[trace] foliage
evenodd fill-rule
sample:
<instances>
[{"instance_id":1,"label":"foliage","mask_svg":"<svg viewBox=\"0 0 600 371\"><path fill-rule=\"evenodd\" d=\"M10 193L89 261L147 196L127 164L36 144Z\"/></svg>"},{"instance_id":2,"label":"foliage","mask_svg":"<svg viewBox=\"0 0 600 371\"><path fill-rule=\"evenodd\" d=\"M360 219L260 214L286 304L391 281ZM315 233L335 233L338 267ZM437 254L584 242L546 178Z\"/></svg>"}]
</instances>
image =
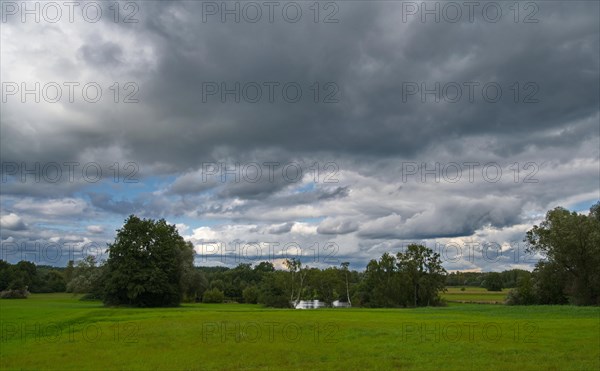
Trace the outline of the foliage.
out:
<instances>
[{"instance_id":1,"label":"foliage","mask_svg":"<svg viewBox=\"0 0 600 371\"><path fill-rule=\"evenodd\" d=\"M534 292L532 280L530 276L527 276L520 279L517 287L509 291L506 301L507 305L529 305L537 303L537 299Z\"/></svg>"},{"instance_id":2,"label":"foliage","mask_svg":"<svg viewBox=\"0 0 600 371\"><path fill-rule=\"evenodd\" d=\"M214 288L204 292L203 298L202 301L204 303L221 303L223 302L225 297L224 292L216 288Z\"/></svg>"},{"instance_id":3,"label":"foliage","mask_svg":"<svg viewBox=\"0 0 600 371\"><path fill-rule=\"evenodd\" d=\"M188 302L200 302L204 293L208 287L208 282L205 276L201 271L196 268L192 267L185 267L182 277L181 282L181 288L183 295L183 301Z\"/></svg>"},{"instance_id":4,"label":"foliage","mask_svg":"<svg viewBox=\"0 0 600 371\"><path fill-rule=\"evenodd\" d=\"M243 291L243 298L245 303L254 304L258 303L258 298L260 293L256 286L247 286Z\"/></svg>"},{"instance_id":5,"label":"foliage","mask_svg":"<svg viewBox=\"0 0 600 371\"><path fill-rule=\"evenodd\" d=\"M26 290L28 289L20 288L22 289L12 289L4 290L0 292L0 298L5 299L24 299L28 297L30 292Z\"/></svg>"},{"instance_id":6,"label":"foliage","mask_svg":"<svg viewBox=\"0 0 600 371\"><path fill-rule=\"evenodd\" d=\"M489 291L502 291L503 286L501 273L495 272L491 272L486 274L486 278L485 279L482 283L483 288L484 287Z\"/></svg>"},{"instance_id":7,"label":"foliage","mask_svg":"<svg viewBox=\"0 0 600 371\"><path fill-rule=\"evenodd\" d=\"M258 302L270 307L285 308L290 307L289 296L287 292L286 280L287 281L286 273L282 271L275 271L266 274L263 279L263 283L261 286Z\"/></svg>"},{"instance_id":8,"label":"foliage","mask_svg":"<svg viewBox=\"0 0 600 371\"><path fill-rule=\"evenodd\" d=\"M545 254L546 262L540 262L536 267L537 272L534 287L539 302L547 304L561 304L564 300L563 293L567 295L572 303L580 305L600 305L600 246L600 202L592 206L588 215L581 214L558 207L548 212L544 221L527 232L525 240L528 244L529 251Z\"/></svg>"},{"instance_id":9,"label":"foliage","mask_svg":"<svg viewBox=\"0 0 600 371\"><path fill-rule=\"evenodd\" d=\"M193 247L180 236L175 226L167 224L164 219L157 221L150 219L140 219L132 214L125 222L124 226L118 230L114 243L109 245L109 256L106 266L106 275L104 301L106 305L127 305L143 307L170 306L179 305L183 298L182 286L188 287L184 282L184 273L193 270Z\"/></svg>"},{"instance_id":10,"label":"foliage","mask_svg":"<svg viewBox=\"0 0 600 371\"><path fill-rule=\"evenodd\" d=\"M89 293L95 297L100 298L102 294L102 271L97 262L95 257L91 255L84 257L84 260L79 261L75 267L72 266L72 262L69 262L72 268L73 267L72 271L68 266L69 274L72 278L66 285L66 291L74 293Z\"/></svg>"},{"instance_id":11,"label":"foliage","mask_svg":"<svg viewBox=\"0 0 600 371\"><path fill-rule=\"evenodd\" d=\"M361 284L361 295L360 299L361 305L373 307L424 306L441 304L440 292L444 291L446 271L442 266L439 254L421 245L411 244L404 253L399 253L395 256L384 253L379 261L371 260L367 266L365 278Z\"/></svg>"},{"instance_id":12,"label":"foliage","mask_svg":"<svg viewBox=\"0 0 600 371\"><path fill-rule=\"evenodd\" d=\"M0 291L4 291L8 289L13 290L25 290L33 293L54 292L64 292L66 288L64 276L62 272L57 268L45 266L37 266L33 263L28 261L21 261L14 265L0 259Z\"/></svg>"}]
</instances>

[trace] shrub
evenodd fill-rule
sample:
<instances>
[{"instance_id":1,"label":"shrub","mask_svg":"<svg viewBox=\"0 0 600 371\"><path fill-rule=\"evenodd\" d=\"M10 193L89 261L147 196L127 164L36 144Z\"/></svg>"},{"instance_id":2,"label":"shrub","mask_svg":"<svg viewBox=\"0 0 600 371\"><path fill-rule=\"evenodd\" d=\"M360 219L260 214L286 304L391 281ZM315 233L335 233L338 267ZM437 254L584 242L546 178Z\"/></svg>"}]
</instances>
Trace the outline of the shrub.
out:
<instances>
[{"instance_id":1,"label":"shrub","mask_svg":"<svg viewBox=\"0 0 600 371\"><path fill-rule=\"evenodd\" d=\"M223 303L224 299L224 292L216 288L212 289L208 290L204 293L202 302L205 303Z\"/></svg>"},{"instance_id":2,"label":"shrub","mask_svg":"<svg viewBox=\"0 0 600 371\"><path fill-rule=\"evenodd\" d=\"M485 279L482 283L481 286L485 287L488 291L501 291L503 287L502 278L503 277L499 274L501 273L493 272L489 272L491 273L488 273Z\"/></svg>"},{"instance_id":3,"label":"shrub","mask_svg":"<svg viewBox=\"0 0 600 371\"><path fill-rule=\"evenodd\" d=\"M0 298L5 299L25 299L29 296L29 292L26 288L22 288L20 289L10 289L0 292Z\"/></svg>"},{"instance_id":4,"label":"shrub","mask_svg":"<svg viewBox=\"0 0 600 371\"><path fill-rule=\"evenodd\" d=\"M243 297L245 303L256 304L258 300L259 292L259 290L254 286L250 286L246 288L245 288L242 293Z\"/></svg>"}]
</instances>

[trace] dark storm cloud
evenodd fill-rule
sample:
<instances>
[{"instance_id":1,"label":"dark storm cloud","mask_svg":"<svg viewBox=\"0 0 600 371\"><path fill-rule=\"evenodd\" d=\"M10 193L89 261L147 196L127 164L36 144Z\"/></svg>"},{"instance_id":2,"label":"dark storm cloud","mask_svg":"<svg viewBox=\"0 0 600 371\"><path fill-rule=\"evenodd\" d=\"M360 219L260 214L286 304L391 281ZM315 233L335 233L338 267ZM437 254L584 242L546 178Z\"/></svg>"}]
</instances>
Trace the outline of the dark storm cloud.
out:
<instances>
[{"instance_id":1,"label":"dark storm cloud","mask_svg":"<svg viewBox=\"0 0 600 371\"><path fill-rule=\"evenodd\" d=\"M120 46L112 42L92 42L94 43L87 44L81 47L78 51L83 60L89 65L97 67L115 67L123 63L120 59L122 54L122 50Z\"/></svg>"},{"instance_id":2,"label":"dark storm cloud","mask_svg":"<svg viewBox=\"0 0 600 371\"><path fill-rule=\"evenodd\" d=\"M147 102L178 129L167 133L167 142L178 143L165 156L181 154L180 160L207 158L214 146L224 146L233 154L271 146L298 153L316 150L343 152L350 154L413 155L433 145L444 145L440 140L456 140L459 136L493 135L502 140L490 149L500 156L523 150L523 136L529 137L528 145L545 141L544 132L596 113L597 48L598 36L593 30L596 19L585 14L583 5L573 5L566 10L563 5L543 4L538 24L488 24L479 19L472 24L400 23L400 5L395 3L357 4L343 3L344 22L312 28L307 24L242 24L200 23L194 17L170 19L167 9L159 6L145 27L157 36L155 45L160 52L157 76L148 82ZM223 104L217 94L203 104L202 87L205 82L227 83L230 88L236 83L268 82L299 82L307 96L314 81L335 82L340 89L340 103L315 105L309 98L292 105L279 100L274 103L234 103L232 96ZM402 84L408 82L425 83L430 89L436 84L476 82L475 103L469 102L466 96L457 104L421 103L419 95L403 103ZM537 84L536 104L514 104L510 88L516 82ZM504 92L498 103L485 102L480 88L488 82L499 84ZM199 12L200 4L171 5ZM150 156L143 142L138 142L139 153ZM576 143L586 137L580 132L571 139ZM558 24L571 23L566 33ZM150 135L144 140L157 140Z\"/></svg>"},{"instance_id":3,"label":"dark storm cloud","mask_svg":"<svg viewBox=\"0 0 600 371\"><path fill-rule=\"evenodd\" d=\"M12 34L3 47L3 60L14 67L2 69L3 81L96 81L103 86L103 101L93 104L79 98L72 103L36 104L14 101L2 105L1 152L3 162L98 162L106 170L114 163L136 162L140 178L168 174L173 181L142 193L118 195L119 190L84 182L30 183L7 182L2 184L3 230L31 240L41 239L43 227L33 228L38 220L90 218L91 228L80 228L87 239L109 231L99 219L136 213L142 216L221 220L227 223L270 225L265 231L282 237L299 230L309 237L343 238L343 256L350 259L352 247L361 252L353 258L362 263L370 258L366 252L395 247L399 240L470 236L489 228L504 231L511 239L549 207L584 202L598 198L599 44L598 2L538 2L537 23L513 22L509 9L499 23L486 22L478 11L473 22L438 22L402 21L402 2L337 2L339 23L314 23L306 6L302 22L224 22L217 17L202 22L202 2L150 2L141 2L138 24L114 23L108 16L96 24L77 23L36 29L36 25L12 21L2 26ZM400 170L403 162L498 162L505 172L500 182L482 181L480 172L475 182L419 182L419 175L404 182ZM299 161L305 174L295 181L285 180L279 172L271 181L265 174L257 181L202 178L203 163L243 164L273 162L284 164ZM252 104L243 93L238 104L232 95L207 95L207 87L233 89L238 82L242 91L259 86L263 98ZM454 104L445 96L407 94L403 87L436 88L461 86L462 98ZM317 181L310 169L316 161L322 170L327 162L335 161L337 185L324 183L324 170ZM287 82L299 85L303 92L298 102L289 103L281 90ZM124 82L138 84L137 103L122 103ZM491 103L481 90L490 82L501 87L503 96ZM535 183L523 183L527 161L538 165ZM120 102L114 104L111 85L120 82ZM520 169L518 182L513 181L512 163ZM466 85L474 86L473 102ZM275 88L271 103L268 85ZM315 104L315 82L320 94ZM335 101L323 102L330 93ZM43 44L30 41L42 37Z\"/></svg>"},{"instance_id":4,"label":"dark storm cloud","mask_svg":"<svg viewBox=\"0 0 600 371\"><path fill-rule=\"evenodd\" d=\"M598 49L597 17L587 10L588 4L540 3L539 24L515 24L509 19L493 24L478 18L472 23L401 22L401 3L387 2L365 3L340 3L340 23L315 25L312 21L291 24L283 21L272 23L200 22L202 4L198 2L151 2L144 5L139 24L133 26L136 34L154 53L153 67L140 65L144 73L140 86L140 104L150 117L131 121L128 116L103 116L109 119L97 123L103 130L81 129L63 131L60 136L45 139L37 148L38 157L47 154L54 158L75 158L82 149L115 144L130 149L132 160L148 165L163 163L174 165L174 169L197 167L203 161L211 161L219 148L238 159L256 149L276 148L283 154L289 152L304 155L317 151L344 153L348 156L368 155L413 157L433 146L453 145L459 138L492 135L498 140L488 149L499 156L517 154L528 146L546 143L546 131L572 125L568 145L575 145L585 139L585 130L577 128L576 122L597 113ZM475 82L477 86L473 103L468 101L466 88L459 103L421 102L418 94L403 102L402 85L408 82L423 83L430 89L436 84ZM224 83L230 88L236 83L256 83L263 87L263 99L258 103L234 102L231 95L224 104L218 95L203 98L203 83ZM120 63L125 45L100 38L79 47L80 55L90 68ZM2 149L7 159L35 154L24 146L24 134L16 131L17 121L9 110L4 131L13 139ZM286 103L279 89L272 104L267 101L264 82L294 82L302 87L304 97L297 103ZM511 88L515 82L537 84L539 104L514 104ZM339 88L338 103L314 103L310 87L316 82L332 82ZM495 104L484 101L480 88L490 81L502 86L503 98ZM111 27L127 27L121 24L105 24ZM250 195L263 193L249 190Z\"/></svg>"}]
</instances>

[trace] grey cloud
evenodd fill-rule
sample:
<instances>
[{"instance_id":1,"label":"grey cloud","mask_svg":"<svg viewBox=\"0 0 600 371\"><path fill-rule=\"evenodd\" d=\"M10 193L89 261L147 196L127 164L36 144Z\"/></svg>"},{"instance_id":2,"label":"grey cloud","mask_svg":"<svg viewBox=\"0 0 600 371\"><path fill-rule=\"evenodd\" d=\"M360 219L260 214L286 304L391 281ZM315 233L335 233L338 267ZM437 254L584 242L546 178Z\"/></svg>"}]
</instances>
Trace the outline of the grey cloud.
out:
<instances>
[{"instance_id":1,"label":"grey cloud","mask_svg":"<svg viewBox=\"0 0 600 371\"><path fill-rule=\"evenodd\" d=\"M23 220L16 213L10 213L5 215L0 216L0 227L4 229L15 231L19 231L27 229L27 227Z\"/></svg>"},{"instance_id":2,"label":"grey cloud","mask_svg":"<svg viewBox=\"0 0 600 371\"><path fill-rule=\"evenodd\" d=\"M89 44L84 45L79 48L78 53L86 63L99 67L114 67L121 64L122 50L118 44L108 41L110 42L93 42L93 45Z\"/></svg>"},{"instance_id":3,"label":"grey cloud","mask_svg":"<svg viewBox=\"0 0 600 371\"><path fill-rule=\"evenodd\" d=\"M377 239L425 239L439 237L458 237L471 235L477 230L488 225L495 227L502 227L518 223L522 204L518 198L510 197L489 197L478 200L465 199L461 197L454 200L443 200L431 205L427 209L408 218L403 218L397 215L391 215L365 223L358 233L361 237Z\"/></svg>"},{"instance_id":4,"label":"grey cloud","mask_svg":"<svg viewBox=\"0 0 600 371\"><path fill-rule=\"evenodd\" d=\"M322 221L317 228L317 232L321 234L346 234L357 231L359 227L357 223L353 221L349 220L345 220L329 218Z\"/></svg>"},{"instance_id":5,"label":"grey cloud","mask_svg":"<svg viewBox=\"0 0 600 371\"><path fill-rule=\"evenodd\" d=\"M2 210L15 210L29 229L11 221L11 236L35 239L42 233L34 226L57 220L55 199L82 199L81 208L63 211L68 222L84 218L89 225L108 225L105 220L134 213L147 217L186 218L185 224L212 222L262 225L281 225L270 233L290 233L292 224L307 219L322 238L345 239L340 254L359 248L354 260L362 262L407 238L422 239L477 235L489 227L510 231L511 226L535 222L535 215L559 203L596 197L598 187L599 135L598 131L599 65L598 2L539 2L538 24L513 23L510 12L498 23L483 22L479 13L475 22L402 22L401 2L340 2L339 24L315 24L309 17L298 23L201 22L201 2L144 2L136 24L113 23L108 16L97 24L49 25L24 24L14 20L2 26L13 33L2 53L15 68L3 70L3 80L86 80L111 81L104 88L105 101L96 103L21 104L18 99L2 105L0 156L5 161L98 161L105 165L135 161L144 177L168 175L176 180L154 189L150 182L142 193L128 185L118 188L106 183L2 184ZM500 183L462 181L458 183L402 182L397 168L402 161L502 162L506 172ZM271 181L198 181L198 170L203 162L302 162L304 177L296 183L278 177ZM304 92L299 103L287 103L277 89L274 103L268 102L266 89L259 103L235 102L230 95L224 104L218 94L203 102L202 83L270 83L298 82ZM424 104L418 94L403 102L402 83L461 83L479 82L472 104L465 89L459 103L433 102L430 94ZM114 104L109 87L116 80L137 82L139 104ZM339 184L310 181L312 164L335 160L340 165ZM529 183L511 181L510 164L530 161L539 165L538 183ZM480 88L487 82L499 82L504 94L498 103L484 101ZM327 82L336 83L338 103L323 103ZM538 103L524 103L527 82L536 84ZM319 81L319 102L315 104L312 87ZM514 103L514 82L520 82L518 103ZM84 225L77 226L78 233L93 235ZM30 47L34 38L44 39L39 47Z\"/></svg>"},{"instance_id":6,"label":"grey cloud","mask_svg":"<svg viewBox=\"0 0 600 371\"><path fill-rule=\"evenodd\" d=\"M270 227L267 229L267 233L274 234L281 234L290 232L295 223L291 222L289 223L284 223L279 225L275 225Z\"/></svg>"}]
</instances>

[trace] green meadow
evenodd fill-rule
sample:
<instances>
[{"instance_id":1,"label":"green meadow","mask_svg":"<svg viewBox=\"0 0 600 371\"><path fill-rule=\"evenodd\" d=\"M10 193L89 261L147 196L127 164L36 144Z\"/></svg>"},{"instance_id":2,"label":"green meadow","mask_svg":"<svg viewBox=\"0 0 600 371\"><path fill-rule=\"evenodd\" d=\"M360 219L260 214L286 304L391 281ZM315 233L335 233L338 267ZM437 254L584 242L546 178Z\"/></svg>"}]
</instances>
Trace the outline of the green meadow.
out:
<instances>
[{"instance_id":1,"label":"green meadow","mask_svg":"<svg viewBox=\"0 0 600 371\"><path fill-rule=\"evenodd\" d=\"M484 288L478 287L466 287L463 292L460 287L447 287L447 291L441 294L442 298L449 302L472 303L502 304L503 304L510 289L504 289L500 292L488 291Z\"/></svg>"},{"instance_id":2,"label":"green meadow","mask_svg":"<svg viewBox=\"0 0 600 371\"><path fill-rule=\"evenodd\" d=\"M70 294L32 294L27 300L0 300L1 330L1 369L107 370L294 369L404 369L429 370L433 369L472 370L600 370L600 308L565 306L516 306L452 303L445 307L431 307L411 309L329 309L307 310L270 309L255 305L233 304L185 304L179 307L161 309L105 308L99 302L82 301ZM469 292L458 292L457 297L468 297ZM486 294L475 290L474 297Z\"/></svg>"}]
</instances>

